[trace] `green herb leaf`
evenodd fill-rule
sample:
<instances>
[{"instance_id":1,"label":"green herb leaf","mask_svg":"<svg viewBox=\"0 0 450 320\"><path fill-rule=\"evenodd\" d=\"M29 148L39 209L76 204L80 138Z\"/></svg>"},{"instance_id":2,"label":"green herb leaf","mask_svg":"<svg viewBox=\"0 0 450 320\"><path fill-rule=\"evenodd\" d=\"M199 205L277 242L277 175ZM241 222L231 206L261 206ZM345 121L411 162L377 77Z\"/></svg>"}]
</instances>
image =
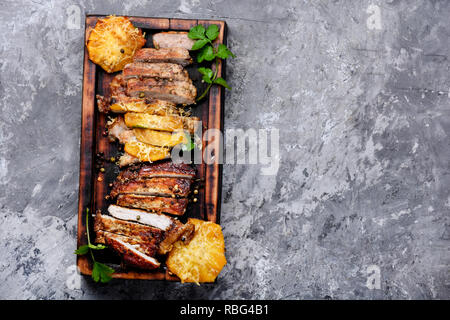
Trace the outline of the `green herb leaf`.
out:
<instances>
[{"instance_id":1,"label":"green herb leaf","mask_svg":"<svg viewBox=\"0 0 450 320\"><path fill-rule=\"evenodd\" d=\"M202 79L206 82L208 83L212 83L213 72L210 68L206 68L202 67L197 70L203 75Z\"/></svg>"},{"instance_id":2,"label":"green herb leaf","mask_svg":"<svg viewBox=\"0 0 450 320\"><path fill-rule=\"evenodd\" d=\"M214 51L212 47L212 46L209 45L204 47L203 48L199 53L197 56L197 60L200 64L203 60L209 61L212 61L215 57Z\"/></svg>"},{"instance_id":3,"label":"green herb leaf","mask_svg":"<svg viewBox=\"0 0 450 320\"><path fill-rule=\"evenodd\" d=\"M186 135L186 136L188 140L188 142L182 145L181 148L184 152L193 150L195 147L195 145L190 135Z\"/></svg>"},{"instance_id":4,"label":"green herb leaf","mask_svg":"<svg viewBox=\"0 0 450 320\"><path fill-rule=\"evenodd\" d=\"M87 246L91 249L96 250L102 250L106 248L106 246L102 244L92 245L94 244L90 244Z\"/></svg>"},{"instance_id":5,"label":"green herb leaf","mask_svg":"<svg viewBox=\"0 0 450 320\"><path fill-rule=\"evenodd\" d=\"M95 261L94 264L92 272L92 277L95 282L97 282L101 281L102 283L106 283L112 279L112 274L114 273L114 269L111 268L104 264Z\"/></svg>"},{"instance_id":6,"label":"green herb leaf","mask_svg":"<svg viewBox=\"0 0 450 320\"><path fill-rule=\"evenodd\" d=\"M192 47L191 50L198 50L204 47L209 41L208 39L200 39L202 40L197 40Z\"/></svg>"},{"instance_id":7,"label":"green herb leaf","mask_svg":"<svg viewBox=\"0 0 450 320\"><path fill-rule=\"evenodd\" d=\"M216 78L213 82L216 84L218 84L225 87L230 90L232 89L223 78L219 77L220 78Z\"/></svg>"},{"instance_id":8,"label":"green herb leaf","mask_svg":"<svg viewBox=\"0 0 450 320\"><path fill-rule=\"evenodd\" d=\"M219 33L219 29L217 25L210 25L207 30L206 33L207 38L212 41L216 39L218 37Z\"/></svg>"},{"instance_id":9,"label":"green herb leaf","mask_svg":"<svg viewBox=\"0 0 450 320\"><path fill-rule=\"evenodd\" d=\"M216 56L222 59L225 59L232 55L233 59L235 56L227 47L226 45L222 44L220 44L217 49L217 51Z\"/></svg>"},{"instance_id":10,"label":"green herb leaf","mask_svg":"<svg viewBox=\"0 0 450 320\"><path fill-rule=\"evenodd\" d=\"M188 36L189 38L194 40L199 39L204 39L205 37L205 28L202 26L204 25L198 25L192 28L191 28L188 34Z\"/></svg>"},{"instance_id":11,"label":"green herb leaf","mask_svg":"<svg viewBox=\"0 0 450 320\"><path fill-rule=\"evenodd\" d=\"M89 210L87 207L86 212L86 232L87 236L88 244L79 247L74 253L78 255L84 255L90 252L91 257L93 262L92 279L96 282L100 281L103 283L110 281L115 270L111 268L104 264L97 262L94 255L92 250L101 250L106 248L106 246L102 244L95 245L90 242L89 225Z\"/></svg>"},{"instance_id":12,"label":"green herb leaf","mask_svg":"<svg viewBox=\"0 0 450 320\"><path fill-rule=\"evenodd\" d=\"M191 50L199 50L197 54L197 59L198 63L202 63L204 61L211 61L215 60L217 66L220 59L226 59L229 57L236 57L224 44L219 44L216 48L212 43L219 35L220 31L218 25L210 25L206 31L203 26L199 25L192 28L189 32L189 38L196 40ZM215 73L209 68L200 68L198 69L202 76L202 80L209 84L205 90L196 100L198 102L202 100L208 93L213 83L217 84L229 89L232 89L223 78L217 78L217 68ZM188 149L185 145L183 150Z\"/></svg>"},{"instance_id":13,"label":"green herb leaf","mask_svg":"<svg viewBox=\"0 0 450 320\"><path fill-rule=\"evenodd\" d=\"M88 253L89 251L89 245L83 245L78 248L78 249L74 251L75 254L80 255L84 255Z\"/></svg>"}]
</instances>

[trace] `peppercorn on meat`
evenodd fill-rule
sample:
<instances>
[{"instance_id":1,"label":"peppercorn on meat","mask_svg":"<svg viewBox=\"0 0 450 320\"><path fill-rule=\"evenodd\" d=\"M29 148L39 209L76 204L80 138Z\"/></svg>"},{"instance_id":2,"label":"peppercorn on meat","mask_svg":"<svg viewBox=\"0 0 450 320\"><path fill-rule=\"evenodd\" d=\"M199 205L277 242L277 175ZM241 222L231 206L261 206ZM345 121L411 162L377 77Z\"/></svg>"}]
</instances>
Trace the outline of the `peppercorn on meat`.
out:
<instances>
[{"instance_id":1,"label":"peppercorn on meat","mask_svg":"<svg viewBox=\"0 0 450 320\"><path fill-rule=\"evenodd\" d=\"M149 179L135 180L128 181L123 183L116 181L113 183L113 187L109 195L114 198L120 194L156 195L170 197L174 196L179 197L186 197L190 194L191 180L187 179L177 178L158 177Z\"/></svg>"},{"instance_id":2,"label":"peppercorn on meat","mask_svg":"<svg viewBox=\"0 0 450 320\"><path fill-rule=\"evenodd\" d=\"M133 97L157 99L169 101L178 104L187 105L194 104L197 93L196 87L189 81L176 80L170 81L170 79L142 78L144 79L129 79L127 82L127 95Z\"/></svg>"}]
</instances>

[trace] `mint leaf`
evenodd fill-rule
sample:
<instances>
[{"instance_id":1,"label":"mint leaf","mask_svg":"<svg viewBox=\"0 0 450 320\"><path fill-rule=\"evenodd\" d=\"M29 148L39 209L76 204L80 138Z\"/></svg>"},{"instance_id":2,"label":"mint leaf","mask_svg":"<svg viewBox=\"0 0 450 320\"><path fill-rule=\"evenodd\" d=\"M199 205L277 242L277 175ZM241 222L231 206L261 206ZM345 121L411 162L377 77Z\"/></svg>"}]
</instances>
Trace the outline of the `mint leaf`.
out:
<instances>
[{"instance_id":1,"label":"mint leaf","mask_svg":"<svg viewBox=\"0 0 450 320\"><path fill-rule=\"evenodd\" d=\"M220 78L216 78L214 81L215 84L218 84L225 87L230 90L231 90L231 88L223 78L219 77Z\"/></svg>"},{"instance_id":2,"label":"mint leaf","mask_svg":"<svg viewBox=\"0 0 450 320\"><path fill-rule=\"evenodd\" d=\"M216 39L218 37L219 33L219 29L217 25L210 25L207 30L206 33L207 38L212 41Z\"/></svg>"},{"instance_id":3,"label":"mint leaf","mask_svg":"<svg viewBox=\"0 0 450 320\"><path fill-rule=\"evenodd\" d=\"M202 40L197 40L192 47L191 50L196 51L194 50L198 50L205 46L209 41L208 39L200 39Z\"/></svg>"},{"instance_id":4,"label":"mint leaf","mask_svg":"<svg viewBox=\"0 0 450 320\"><path fill-rule=\"evenodd\" d=\"M205 29L202 25L198 25L196 26L191 28L188 34L188 36L189 38L194 40L199 39L204 39L205 37Z\"/></svg>"},{"instance_id":5,"label":"mint leaf","mask_svg":"<svg viewBox=\"0 0 450 320\"><path fill-rule=\"evenodd\" d=\"M220 44L217 49L217 51L216 56L222 59L225 59L229 57L230 56L235 57L235 55L228 49L226 45L222 44Z\"/></svg>"},{"instance_id":6,"label":"mint leaf","mask_svg":"<svg viewBox=\"0 0 450 320\"><path fill-rule=\"evenodd\" d=\"M78 248L78 249L74 251L75 254L80 255L84 255L88 253L89 251L89 245L83 245Z\"/></svg>"},{"instance_id":7,"label":"mint leaf","mask_svg":"<svg viewBox=\"0 0 450 320\"><path fill-rule=\"evenodd\" d=\"M101 281L102 283L106 283L112 279L112 274L114 273L114 269L111 268L104 264L95 261L94 264L92 273L92 277L95 282L97 282Z\"/></svg>"},{"instance_id":8,"label":"mint leaf","mask_svg":"<svg viewBox=\"0 0 450 320\"><path fill-rule=\"evenodd\" d=\"M205 60L208 61L212 61L215 57L214 51L212 47L213 46L207 45L209 46L203 47L203 48L199 53L197 56L197 61L200 63Z\"/></svg>"},{"instance_id":9,"label":"mint leaf","mask_svg":"<svg viewBox=\"0 0 450 320\"><path fill-rule=\"evenodd\" d=\"M94 244L90 244L87 246L91 249L96 250L102 250L106 248L106 246L102 244L92 245Z\"/></svg>"},{"instance_id":10,"label":"mint leaf","mask_svg":"<svg viewBox=\"0 0 450 320\"><path fill-rule=\"evenodd\" d=\"M206 68L202 67L197 70L203 75L202 79L206 82L208 83L212 83L213 72L210 68Z\"/></svg>"}]
</instances>

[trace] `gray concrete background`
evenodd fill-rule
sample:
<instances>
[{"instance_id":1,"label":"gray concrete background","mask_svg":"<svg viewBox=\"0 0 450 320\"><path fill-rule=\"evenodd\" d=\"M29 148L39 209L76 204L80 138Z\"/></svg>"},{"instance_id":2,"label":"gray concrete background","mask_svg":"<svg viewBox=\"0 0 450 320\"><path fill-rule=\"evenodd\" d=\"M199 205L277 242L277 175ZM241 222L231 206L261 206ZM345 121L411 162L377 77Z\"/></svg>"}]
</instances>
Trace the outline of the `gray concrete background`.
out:
<instances>
[{"instance_id":1,"label":"gray concrete background","mask_svg":"<svg viewBox=\"0 0 450 320\"><path fill-rule=\"evenodd\" d=\"M450 108L449 52L450 46L450 1L373 0L369 1L242 1L208 0L154 1L32 1L2 0L0 6L0 21L4 31L0 35L1 70L0 79L0 212L0 298L52 299L163 298L301 299L305 298L408 299L450 298L449 260ZM74 30L74 14L78 9L82 17L86 13L194 18L226 19L229 27L229 46L238 58L229 61L227 75L233 90L226 93L225 128L280 128L281 164L276 176L262 176L258 165L224 165L222 224L226 242L228 262L216 284L202 286L140 281L114 281L104 287L74 273L77 204L83 45L83 28Z\"/></svg>"}]
</instances>

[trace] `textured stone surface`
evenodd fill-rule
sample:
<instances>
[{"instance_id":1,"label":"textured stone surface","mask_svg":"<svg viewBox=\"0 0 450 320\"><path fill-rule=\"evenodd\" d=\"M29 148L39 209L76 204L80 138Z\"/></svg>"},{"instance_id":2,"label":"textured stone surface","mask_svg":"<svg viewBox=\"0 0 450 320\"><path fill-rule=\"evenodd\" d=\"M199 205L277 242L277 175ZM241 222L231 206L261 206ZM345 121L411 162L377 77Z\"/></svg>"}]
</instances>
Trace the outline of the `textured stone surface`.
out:
<instances>
[{"instance_id":1,"label":"textured stone surface","mask_svg":"<svg viewBox=\"0 0 450 320\"><path fill-rule=\"evenodd\" d=\"M111 298L236 298L240 299L353 298L361 299L382 298L450 298L449 264L450 152L449 1L409 1L404 0L340 1L250 1L187 0L175 1L21 1L3 0L0 5L0 21L4 29L0 36L1 69L0 80L0 196L1 212L0 237L0 298L96 299ZM280 128L281 164L276 176L261 176L259 165L224 165L222 224L226 240L228 263L216 284L197 286L172 283L132 281L114 281L104 287L74 273L79 151L83 32L73 15L78 9L80 14L91 13L171 17L226 19L229 27L229 45L238 58L229 62L227 78L234 89L226 94L225 128ZM379 289L376 279L380 275Z\"/></svg>"}]
</instances>

